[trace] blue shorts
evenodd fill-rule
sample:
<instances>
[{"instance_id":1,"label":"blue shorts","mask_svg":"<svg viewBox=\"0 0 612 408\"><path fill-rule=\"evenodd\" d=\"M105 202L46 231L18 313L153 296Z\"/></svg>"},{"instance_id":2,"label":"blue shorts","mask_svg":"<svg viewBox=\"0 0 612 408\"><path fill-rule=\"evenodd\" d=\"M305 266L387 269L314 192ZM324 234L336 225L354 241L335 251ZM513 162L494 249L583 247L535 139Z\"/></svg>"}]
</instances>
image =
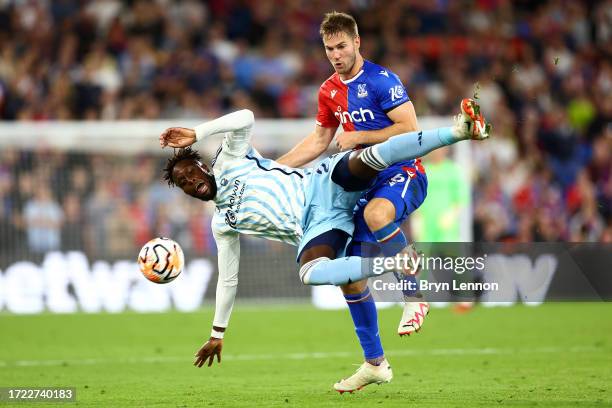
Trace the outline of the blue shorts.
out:
<instances>
[{"instance_id":1,"label":"blue shorts","mask_svg":"<svg viewBox=\"0 0 612 408\"><path fill-rule=\"evenodd\" d=\"M368 202L374 198L384 198L390 201L394 204L396 211L395 223L400 224L414 211L423 203L427 194L427 188L428 184L426 174L405 163L399 163L382 171L377 177L373 186L360 197L355 208L354 220L355 228L353 236L353 242L356 243L364 242L369 243L376 243L377 241L365 222L364 215L364 210Z\"/></svg>"},{"instance_id":2,"label":"blue shorts","mask_svg":"<svg viewBox=\"0 0 612 408\"><path fill-rule=\"evenodd\" d=\"M364 191L348 192L331 179L333 170L338 163L350 151L333 155L322 161L317 167L307 171L305 205L302 221L303 236L298 249L298 258L307 243L317 237L333 229L344 231L348 236L352 236L354 229L353 214L356 202ZM345 248L337 253L338 257L345 256Z\"/></svg>"}]
</instances>

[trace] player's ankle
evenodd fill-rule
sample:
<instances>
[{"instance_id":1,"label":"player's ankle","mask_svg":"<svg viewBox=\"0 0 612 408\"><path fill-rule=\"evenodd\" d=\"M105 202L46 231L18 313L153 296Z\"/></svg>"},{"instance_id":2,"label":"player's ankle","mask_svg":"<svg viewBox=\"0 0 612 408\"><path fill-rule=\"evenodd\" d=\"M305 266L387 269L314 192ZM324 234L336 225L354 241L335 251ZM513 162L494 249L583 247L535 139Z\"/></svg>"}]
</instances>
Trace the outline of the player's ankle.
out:
<instances>
[{"instance_id":1,"label":"player's ankle","mask_svg":"<svg viewBox=\"0 0 612 408\"><path fill-rule=\"evenodd\" d=\"M453 126L451 129L451 134L454 141L458 141L467 140L470 138L470 134L460 126Z\"/></svg>"},{"instance_id":2,"label":"player's ankle","mask_svg":"<svg viewBox=\"0 0 612 408\"><path fill-rule=\"evenodd\" d=\"M369 364L375 366L380 366L380 365L385 359L384 355L382 356L370 359L366 359L365 361Z\"/></svg>"}]
</instances>

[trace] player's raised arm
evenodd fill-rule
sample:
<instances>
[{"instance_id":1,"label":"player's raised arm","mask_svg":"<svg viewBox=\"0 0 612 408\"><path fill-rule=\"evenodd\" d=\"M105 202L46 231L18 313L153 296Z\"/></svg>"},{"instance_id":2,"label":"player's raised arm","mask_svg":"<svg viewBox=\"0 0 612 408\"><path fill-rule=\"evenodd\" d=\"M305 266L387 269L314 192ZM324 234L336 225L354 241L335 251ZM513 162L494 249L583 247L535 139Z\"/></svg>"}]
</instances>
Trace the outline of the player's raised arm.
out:
<instances>
[{"instance_id":1,"label":"player's raised arm","mask_svg":"<svg viewBox=\"0 0 612 408\"><path fill-rule=\"evenodd\" d=\"M159 140L160 146L163 148L167 146L175 148L184 148L189 146L196 142L196 134L194 130L186 128L178 127L172 127L167 129L160 135Z\"/></svg>"},{"instance_id":2,"label":"player's raised arm","mask_svg":"<svg viewBox=\"0 0 612 408\"><path fill-rule=\"evenodd\" d=\"M162 148L168 146L176 148L183 148L212 135L230 132L239 133L240 130L251 128L254 122L254 116L252 111L245 109L239 111L233 112L211 121L205 122L192 129L177 127L169 128L160 135L159 140ZM249 132L247 132L247 145Z\"/></svg>"},{"instance_id":3,"label":"player's raised arm","mask_svg":"<svg viewBox=\"0 0 612 408\"><path fill-rule=\"evenodd\" d=\"M200 367L208 361L208 366L211 366L216 355L219 364L221 361L221 355L223 344L223 338L229 322L235 299L237 289L240 252L240 243L238 234L218 234L214 234L218 250L218 266L219 274L217 284L215 302L215 313L211 335L208 341L196 352L195 357L194 365Z\"/></svg>"},{"instance_id":4,"label":"player's raised arm","mask_svg":"<svg viewBox=\"0 0 612 408\"><path fill-rule=\"evenodd\" d=\"M252 127L254 120L254 116L253 112L247 109L241 110L227 114L216 119L196 126L195 131L198 142L208 136L230 132L234 132Z\"/></svg>"}]
</instances>

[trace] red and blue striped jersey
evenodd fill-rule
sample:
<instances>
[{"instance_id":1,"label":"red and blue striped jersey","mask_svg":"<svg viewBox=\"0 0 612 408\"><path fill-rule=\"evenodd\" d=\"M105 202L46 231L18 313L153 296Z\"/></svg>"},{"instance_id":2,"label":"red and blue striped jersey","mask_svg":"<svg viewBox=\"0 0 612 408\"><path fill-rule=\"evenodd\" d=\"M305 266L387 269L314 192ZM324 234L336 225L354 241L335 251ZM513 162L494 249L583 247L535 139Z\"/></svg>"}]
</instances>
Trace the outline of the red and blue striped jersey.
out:
<instances>
[{"instance_id":1,"label":"red and blue striped jersey","mask_svg":"<svg viewBox=\"0 0 612 408\"><path fill-rule=\"evenodd\" d=\"M356 76L344 82L336 72L319 87L317 125L330 128L336 128L341 124L344 131L377 130L385 128L394 123L387 115L388 112L410 100L405 88L400 79L395 73L381 66L365 60L362 68ZM424 171L419 159L401 163L424 173Z\"/></svg>"},{"instance_id":2,"label":"red and blue striped jersey","mask_svg":"<svg viewBox=\"0 0 612 408\"><path fill-rule=\"evenodd\" d=\"M360 72L349 80L343 81L336 72L326 80L320 87L318 98L318 105L317 124L323 127L330 127L335 128L342 123L343 131L364 130L378 130L394 124L387 116L387 112L410 100L400 79L396 74L385 68L366 60Z\"/></svg>"}]
</instances>

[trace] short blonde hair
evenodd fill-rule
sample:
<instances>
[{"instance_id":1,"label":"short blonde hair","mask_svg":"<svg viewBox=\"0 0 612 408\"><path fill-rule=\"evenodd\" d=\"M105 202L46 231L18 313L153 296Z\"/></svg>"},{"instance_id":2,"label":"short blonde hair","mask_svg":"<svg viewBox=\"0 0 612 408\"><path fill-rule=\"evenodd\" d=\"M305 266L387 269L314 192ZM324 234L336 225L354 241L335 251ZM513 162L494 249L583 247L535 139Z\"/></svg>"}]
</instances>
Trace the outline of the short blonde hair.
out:
<instances>
[{"instance_id":1,"label":"short blonde hair","mask_svg":"<svg viewBox=\"0 0 612 408\"><path fill-rule=\"evenodd\" d=\"M333 12L326 13L320 26L320 30L319 32L322 38L338 34L342 32L347 33L352 38L359 36L356 20L351 15L341 12L331 11Z\"/></svg>"}]
</instances>

